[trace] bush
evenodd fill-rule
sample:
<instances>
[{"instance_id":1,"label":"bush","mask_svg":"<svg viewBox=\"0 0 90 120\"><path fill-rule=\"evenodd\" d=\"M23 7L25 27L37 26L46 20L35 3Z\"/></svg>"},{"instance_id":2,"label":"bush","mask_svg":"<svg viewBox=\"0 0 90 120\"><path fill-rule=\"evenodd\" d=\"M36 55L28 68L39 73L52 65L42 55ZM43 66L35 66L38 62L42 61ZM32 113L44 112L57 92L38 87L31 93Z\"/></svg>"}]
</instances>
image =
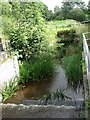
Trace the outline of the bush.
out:
<instances>
[{"instance_id":1,"label":"bush","mask_svg":"<svg viewBox=\"0 0 90 120\"><path fill-rule=\"evenodd\" d=\"M63 47L57 49L56 56L56 58L60 60L60 59L64 57L66 53L65 47L61 46Z\"/></svg>"},{"instance_id":2,"label":"bush","mask_svg":"<svg viewBox=\"0 0 90 120\"><path fill-rule=\"evenodd\" d=\"M78 44L80 44L81 43L77 44L72 44L66 47L66 56L70 56L74 54L82 54L82 46Z\"/></svg>"},{"instance_id":3,"label":"bush","mask_svg":"<svg viewBox=\"0 0 90 120\"><path fill-rule=\"evenodd\" d=\"M72 28L67 29L61 30L57 32L57 37L59 38L57 42L60 43L64 43L68 44L66 43L71 43L76 40L77 36L76 30Z\"/></svg>"},{"instance_id":4,"label":"bush","mask_svg":"<svg viewBox=\"0 0 90 120\"><path fill-rule=\"evenodd\" d=\"M75 52L75 47L71 47L74 49L70 49L70 47L69 46L73 44L75 45L73 46L77 46L78 41L77 36L78 38L78 34L76 32L75 28L71 28L73 27L70 28L62 29L57 32L57 43L56 41L57 52L56 57L59 59L63 58L66 54L67 56L67 52L68 54L73 52L74 50ZM69 51L70 50L72 51Z\"/></svg>"},{"instance_id":5,"label":"bush","mask_svg":"<svg viewBox=\"0 0 90 120\"><path fill-rule=\"evenodd\" d=\"M82 10L79 8L74 8L74 9L70 11L71 16L69 17L74 20L79 21L81 22L86 20L86 16L83 11L84 10Z\"/></svg>"},{"instance_id":6,"label":"bush","mask_svg":"<svg viewBox=\"0 0 90 120\"><path fill-rule=\"evenodd\" d=\"M46 55L45 56L41 56L37 59L29 61L30 62L24 61L23 63L20 67L20 78L19 83L25 83L31 81L43 80L47 80L48 78L49 77L53 74L54 68L55 63L54 62L51 57L52 56Z\"/></svg>"},{"instance_id":7,"label":"bush","mask_svg":"<svg viewBox=\"0 0 90 120\"><path fill-rule=\"evenodd\" d=\"M65 70L67 78L68 78L69 83L73 85L73 86L77 85L80 80L82 80L82 62L81 58L83 58L78 54L74 54L74 55L66 57L63 59L63 63L62 64Z\"/></svg>"},{"instance_id":8,"label":"bush","mask_svg":"<svg viewBox=\"0 0 90 120\"><path fill-rule=\"evenodd\" d=\"M29 59L33 56L39 54L41 50L40 47L41 49L42 41L43 43L46 39L46 35L45 33L46 31L45 22L42 16L41 7L39 2L23 2L23 3L18 0L17 1L16 3L14 0L13 4L11 1L11 3L7 2L8 3L2 3L2 12L3 26L3 31L6 36L8 36L8 39L10 39L10 44L12 48L12 50L17 52L20 60L25 60ZM12 7L13 6L15 7Z\"/></svg>"}]
</instances>

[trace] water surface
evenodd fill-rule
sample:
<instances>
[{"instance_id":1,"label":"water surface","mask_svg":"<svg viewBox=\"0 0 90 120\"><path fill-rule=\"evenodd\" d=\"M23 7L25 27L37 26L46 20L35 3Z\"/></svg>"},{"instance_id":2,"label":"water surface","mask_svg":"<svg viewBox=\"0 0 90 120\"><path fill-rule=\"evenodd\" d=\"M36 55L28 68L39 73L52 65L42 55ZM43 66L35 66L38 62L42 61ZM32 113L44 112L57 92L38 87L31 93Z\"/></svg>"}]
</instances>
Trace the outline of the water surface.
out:
<instances>
[{"instance_id":1,"label":"water surface","mask_svg":"<svg viewBox=\"0 0 90 120\"><path fill-rule=\"evenodd\" d=\"M7 100L5 103L22 103L23 100L34 100L38 97L40 97L49 92L50 93L57 91L57 89L60 90L65 89L65 94L70 97L73 99L71 100L81 100L84 98L83 89L83 85L78 82L77 87L75 83L76 89L73 89L73 87L69 85L67 78L66 78L64 69L60 66L59 65L56 69L55 75L51 78L48 80L43 81L42 79L42 81L30 82L24 85L24 88L17 91L14 96Z\"/></svg>"}]
</instances>

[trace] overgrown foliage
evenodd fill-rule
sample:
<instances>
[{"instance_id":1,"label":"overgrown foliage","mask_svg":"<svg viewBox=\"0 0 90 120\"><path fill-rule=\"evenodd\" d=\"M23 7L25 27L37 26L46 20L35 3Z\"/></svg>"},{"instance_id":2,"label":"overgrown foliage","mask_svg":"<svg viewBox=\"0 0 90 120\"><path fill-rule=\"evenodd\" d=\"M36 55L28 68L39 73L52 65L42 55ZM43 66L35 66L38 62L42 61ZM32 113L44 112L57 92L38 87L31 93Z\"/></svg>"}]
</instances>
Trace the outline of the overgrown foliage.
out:
<instances>
[{"instance_id":1,"label":"overgrown foliage","mask_svg":"<svg viewBox=\"0 0 90 120\"><path fill-rule=\"evenodd\" d=\"M82 74L82 58L80 54L75 54L71 56L64 57L62 64L65 70L67 78L68 78L69 83L73 86L75 86L76 84L76 87L78 83L81 79L82 80L83 75Z\"/></svg>"},{"instance_id":2,"label":"overgrown foliage","mask_svg":"<svg viewBox=\"0 0 90 120\"><path fill-rule=\"evenodd\" d=\"M77 45L79 41L78 40L78 35L74 27L73 28L71 27L67 27L58 31L57 32L57 39L56 43L57 51L56 57L59 59L60 59L67 55L68 51L71 53L73 51L69 51L70 46L69 48L69 46L73 44L75 45L76 44ZM71 48L76 49L74 47Z\"/></svg>"},{"instance_id":3,"label":"overgrown foliage","mask_svg":"<svg viewBox=\"0 0 90 120\"><path fill-rule=\"evenodd\" d=\"M55 6L53 17L53 19L57 20L61 20L72 19L82 22L80 21L84 21L88 19L88 15L89 11L87 10L88 6L86 6L85 2L81 1L76 2L72 2L65 0L67 1L64 0L62 4L61 9L59 6Z\"/></svg>"},{"instance_id":4,"label":"overgrown foliage","mask_svg":"<svg viewBox=\"0 0 90 120\"><path fill-rule=\"evenodd\" d=\"M15 92L18 88L17 83L15 80L16 79L12 80L8 83L5 83L4 88L3 86L1 93L3 102L4 101L8 99L13 96Z\"/></svg>"},{"instance_id":5,"label":"overgrown foliage","mask_svg":"<svg viewBox=\"0 0 90 120\"><path fill-rule=\"evenodd\" d=\"M59 38L57 42L60 43L64 43L69 44L73 42L74 41L78 42L76 41L78 36L76 32L75 28L66 28L68 29L61 30L57 32L57 37Z\"/></svg>"},{"instance_id":6,"label":"overgrown foliage","mask_svg":"<svg viewBox=\"0 0 90 120\"><path fill-rule=\"evenodd\" d=\"M44 55L40 56L41 57L34 59L36 60L27 61L29 62L25 61L20 65L20 78L19 83L25 83L31 81L33 81L46 80L50 77L51 77L54 71L55 66L55 62L53 60L50 55Z\"/></svg>"},{"instance_id":7,"label":"overgrown foliage","mask_svg":"<svg viewBox=\"0 0 90 120\"><path fill-rule=\"evenodd\" d=\"M44 45L42 45L43 43L43 41L45 41L45 26L45 22L42 16L42 14L39 3L37 2L21 2L17 0L16 2L2 3L2 15L4 28L3 30L4 34L7 34L9 39L10 39L11 45L14 51L17 51L19 56L19 59L26 60L37 54L40 54L41 51L43 51L43 47L42 46L45 46L45 42L44 43ZM6 10L7 8L7 12Z\"/></svg>"},{"instance_id":8,"label":"overgrown foliage","mask_svg":"<svg viewBox=\"0 0 90 120\"><path fill-rule=\"evenodd\" d=\"M86 101L85 108L86 106L86 109L90 110L90 101L88 101L90 100Z\"/></svg>"}]
</instances>

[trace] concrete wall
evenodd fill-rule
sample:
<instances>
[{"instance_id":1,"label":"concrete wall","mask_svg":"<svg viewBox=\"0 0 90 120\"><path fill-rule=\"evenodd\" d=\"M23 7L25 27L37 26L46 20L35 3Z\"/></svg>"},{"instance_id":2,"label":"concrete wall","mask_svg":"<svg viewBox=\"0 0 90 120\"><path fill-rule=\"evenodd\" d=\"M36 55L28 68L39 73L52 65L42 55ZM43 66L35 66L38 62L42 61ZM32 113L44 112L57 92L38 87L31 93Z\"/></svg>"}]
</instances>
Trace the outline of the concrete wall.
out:
<instances>
[{"instance_id":1,"label":"concrete wall","mask_svg":"<svg viewBox=\"0 0 90 120\"><path fill-rule=\"evenodd\" d=\"M5 81L6 82L8 83L10 80L19 75L19 68L18 61L16 56L12 57L14 58L10 58L7 60L2 64L0 64L0 87L4 85Z\"/></svg>"}]
</instances>

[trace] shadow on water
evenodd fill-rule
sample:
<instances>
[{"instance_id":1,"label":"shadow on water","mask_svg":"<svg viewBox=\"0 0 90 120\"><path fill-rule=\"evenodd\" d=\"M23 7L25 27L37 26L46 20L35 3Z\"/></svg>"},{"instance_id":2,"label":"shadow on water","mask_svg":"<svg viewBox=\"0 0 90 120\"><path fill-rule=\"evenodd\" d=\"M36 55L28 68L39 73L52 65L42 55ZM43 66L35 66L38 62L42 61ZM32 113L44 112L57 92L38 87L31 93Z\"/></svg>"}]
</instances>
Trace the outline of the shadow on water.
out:
<instances>
[{"instance_id":1,"label":"shadow on water","mask_svg":"<svg viewBox=\"0 0 90 120\"><path fill-rule=\"evenodd\" d=\"M6 101L4 102L7 103L22 103L23 100L34 100L38 97L40 97L44 95L44 94L51 93L57 91L57 89L59 90L63 89L67 90L65 92L65 94L68 96L72 98L72 100L80 100L78 99L82 100L84 98L83 89L83 85L79 83L78 84L75 91L73 88L74 87L71 87L68 83L67 79L65 75L64 69L60 66L59 65L56 69L56 70L55 74L56 73L53 77L53 78L50 79L45 81L41 80L43 81L38 81L30 82L24 85L24 87L16 92L14 96L13 96L9 99Z\"/></svg>"}]
</instances>

